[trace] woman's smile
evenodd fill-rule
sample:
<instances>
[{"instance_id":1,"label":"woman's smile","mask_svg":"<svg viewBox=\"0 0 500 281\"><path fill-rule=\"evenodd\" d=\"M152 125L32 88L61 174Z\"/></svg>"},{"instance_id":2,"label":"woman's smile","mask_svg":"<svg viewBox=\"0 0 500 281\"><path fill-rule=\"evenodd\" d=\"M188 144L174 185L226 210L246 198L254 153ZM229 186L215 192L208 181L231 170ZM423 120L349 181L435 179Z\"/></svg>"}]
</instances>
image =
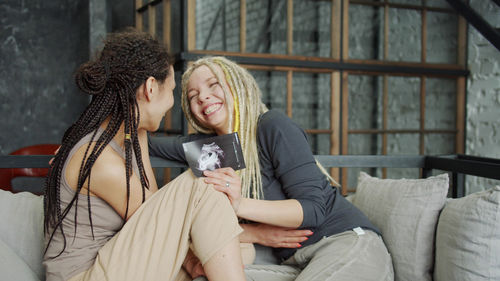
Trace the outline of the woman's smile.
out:
<instances>
[{"instance_id":1,"label":"woman's smile","mask_svg":"<svg viewBox=\"0 0 500 281\"><path fill-rule=\"evenodd\" d=\"M222 108L223 108L223 104L221 103L214 103L216 104L211 104L205 107L204 106L203 114L207 116L210 116L214 114Z\"/></svg>"}]
</instances>

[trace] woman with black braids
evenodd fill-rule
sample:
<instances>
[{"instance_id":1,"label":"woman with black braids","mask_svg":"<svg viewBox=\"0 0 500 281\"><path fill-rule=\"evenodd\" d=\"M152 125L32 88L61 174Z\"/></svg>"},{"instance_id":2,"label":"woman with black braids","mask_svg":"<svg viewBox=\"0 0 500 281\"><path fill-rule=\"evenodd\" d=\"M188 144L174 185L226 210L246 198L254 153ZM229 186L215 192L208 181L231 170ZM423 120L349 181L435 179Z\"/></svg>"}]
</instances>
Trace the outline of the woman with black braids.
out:
<instances>
[{"instance_id":1,"label":"woman with black braids","mask_svg":"<svg viewBox=\"0 0 500 281\"><path fill-rule=\"evenodd\" d=\"M173 106L174 73L171 60L163 46L147 34L130 29L125 31L109 35L102 50L95 59L80 66L76 73L76 83L83 92L92 95L92 100L80 117L65 133L60 149L52 162L47 182L44 204L45 213L46 250L44 259L47 281L72 280L179 280L188 252L202 261L204 271L210 280L244 280L238 236L241 231L234 212L228 199L188 171L158 191L148 153L147 132L157 130L163 115Z\"/></svg>"}]
</instances>

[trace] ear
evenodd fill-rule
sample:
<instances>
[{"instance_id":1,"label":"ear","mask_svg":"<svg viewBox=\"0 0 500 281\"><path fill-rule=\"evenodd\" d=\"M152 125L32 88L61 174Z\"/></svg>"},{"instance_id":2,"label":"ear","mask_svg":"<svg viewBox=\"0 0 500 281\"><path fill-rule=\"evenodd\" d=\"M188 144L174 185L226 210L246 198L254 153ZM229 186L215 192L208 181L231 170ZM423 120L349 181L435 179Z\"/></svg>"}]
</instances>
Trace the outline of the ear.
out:
<instances>
[{"instance_id":1,"label":"ear","mask_svg":"<svg viewBox=\"0 0 500 281\"><path fill-rule=\"evenodd\" d=\"M151 77L148 77L144 84L144 96L149 103L152 99L154 94L156 94L158 86L158 82L157 81L154 77L150 76Z\"/></svg>"}]
</instances>

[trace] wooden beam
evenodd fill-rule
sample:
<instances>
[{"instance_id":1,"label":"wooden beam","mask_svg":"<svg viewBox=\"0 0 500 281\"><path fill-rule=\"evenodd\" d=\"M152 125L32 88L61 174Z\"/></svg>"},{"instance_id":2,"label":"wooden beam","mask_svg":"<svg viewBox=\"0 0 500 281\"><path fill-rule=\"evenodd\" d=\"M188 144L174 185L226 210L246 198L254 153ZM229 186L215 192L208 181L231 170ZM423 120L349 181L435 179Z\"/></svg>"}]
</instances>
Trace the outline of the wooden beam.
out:
<instances>
[{"instance_id":1,"label":"wooden beam","mask_svg":"<svg viewBox=\"0 0 500 281\"><path fill-rule=\"evenodd\" d=\"M142 12L138 11L138 10L142 5L142 0L136 0L135 3L135 10L136 8L135 17L135 25L136 29L140 30L141 32L143 29L143 17Z\"/></svg>"},{"instance_id":2,"label":"wooden beam","mask_svg":"<svg viewBox=\"0 0 500 281\"><path fill-rule=\"evenodd\" d=\"M426 101L426 80L425 76L421 76L420 79L420 129L419 136L420 142L419 151L421 155L425 155L425 137L424 133L423 133L425 129Z\"/></svg>"},{"instance_id":3,"label":"wooden beam","mask_svg":"<svg viewBox=\"0 0 500 281\"><path fill-rule=\"evenodd\" d=\"M329 135L334 133L335 132L331 129L303 129L307 132L305 133L312 134L327 134Z\"/></svg>"},{"instance_id":4,"label":"wooden beam","mask_svg":"<svg viewBox=\"0 0 500 281\"><path fill-rule=\"evenodd\" d=\"M330 139L330 155L339 155L340 151L340 138L341 140L340 124L341 120L340 116L341 109L340 88L340 72L334 72L330 75L331 85L331 92L330 115L330 124L331 128ZM331 168L330 171L331 176L338 182L340 181L339 176L339 172L340 172L338 168Z\"/></svg>"},{"instance_id":5,"label":"wooden beam","mask_svg":"<svg viewBox=\"0 0 500 281\"><path fill-rule=\"evenodd\" d=\"M172 51L171 46L171 21L172 17L171 12L171 0L164 0L163 3L163 42L166 47L167 47L167 51L170 53Z\"/></svg>"},{"instance_id":6,"label":"wooden beam","mask_svg":"<svg viewBox=\"0 0 500 281\"><path fill-rule=\"evenodd\" d=\"M293 72L291 71L287 71L287 98L286 102L287 106L287 110L286 110L288 117L292 118L293 102Z\"/></svg>"},{"instance_id":7,"label":"wooden beam","mask_svg":"<svg viewBox=\"0 0 500 281\"><path fill-rule=\"evenodd\" d=\"M149 5L148 8L148 32L151 36L156 37L156 7L151 5Z\"/></svg>"},{"instance_id":8,"label":"wooden beam","mask_svg":"<svg viewBox=\"0 0 500 281\"><path fill-rule=\"evenodd\" d=\"M241 53L245 53L246 51L246 0L240 0L240 51Z\"/></svg>"},{"instance_id":9,"label":"wooden beam","mask_svg":"<svg viewBox=\"0 0 500 281\"><path fill-rule=\"evenodd\" d=\"M293 52L293 0L287 0L287 54L292 56Z\"/></svg>"},{"instance_id":10,"label":"wooden beam","mask_svg":"<svg viewBox=\"0 0 500 281\"><path fill-rule=\"evenodd\" d=\"M378 73L375 75L380 75L380 73L388 73L392 76L403 75L408 75L417 76L423 74L427 76L445 77L446 76L454 79L458 76L465 76L469 75L469 71L463 67L456 64L442 64L414 62L407 62L372 60L347 59L343 61L327 57L315 57L291 55L280 54L246 53L224 51L206 50L194 50L192 51L180 54L181 59L190 60L196 59L203 56L210 55L216 56L218 55L228 57L241 64L250 64L272 66L279 65L288 67L314 68L318 69L322 68L330 71L343 70L353 72L358 71Z\"/></svg>"},{"instance_id":11,"label":"wooden beam","mask_svg":"<svg viewBox=\"0 0 500 281\"><path fill-rule=\"evenodd\" d=\"M251 70L272 71L284 71L282 72L291 71L297 72L312 73L328 73L328 74L332 72L332 70L327 69L307 68L294 67L280 66L266 66L260 65L244 64L240 64L243 65L248 69Z\"/></svg>"},{"instance_id":12,"label":"wooden beam","mask_svg":"<svg viewBox=\"0 0 500 281\"><path fill-rule=\"evenodd\" d=\"M421 10L425 9L429 11L447 13L454 13L456 12L452 9L443 8L439 7L426 7L426 5L417 5L405 4L390 2L384 1L386 2L376 2L372 0L350 0L350 3L353 4L371 6L377 7L386 6L393 8L403 9L414 10Z\"/></svg>"},{"instance_id":13,"label":"wooden beam","mask_svg":"<svg viewBox=\"0 0 500 281\"><path fill-rule=\"evenodd\" d=\"M358 129L354 130L349 130L348 133L351 134L456 134L458 131L454 129L423 129L425 130L417 129Z\"/></svg>"},{"instance_id":14,"label":"wooden beam","mask_svg":"<svg viewBox=\"0 0 500 281\"><path fill-rule=\"evenodd\" d=\"M467 23L465 19L461 16L458 16L458 29L457 50L457 64L465 68L467 65Z\"/></svg>"},{"instance_id":15,"label":"wooden beam","mask_svg":"<svg viewBox=\"0 0 500 281\"><path fill-rule=\"evenodd\" d=\"M384 6L384 30L383 35L384 33L383 48L383 59L385 62L388 58L388 49L389 43L388 45L389 37L389 7L386 2L386 4Z\"/></svg>"},{"instance_id":16,"label":"wooden beam","mask_svg":"<svg viewBox=\"0 0 500 281\"><path fill-rule=\"evenodd\" d=\"M425 9L424 8L421 12L422 21L421 32L421 62L424 63L426 62L426 57L427 51L426 53L427 39L427 10Z\"/></svg>"},{"instance_id":17,"label":"wooden beam","mask_svg":"<svg viewBox=\"0 0 500 281\"><path fill-rule=\"evenodd\" d=\"M465 119L466 85L466 77L458 77L457 80L457 97L456 124L457 133L456 136L456 153L461 154L465 154Z\"/></svg>"},{"instance_id":18,"label":"wooden beam","mask_svg":"<svg viewBox=\"0 0 500 281\"><path fill-rule=\"evenodd\" d=\"M349 58L349 54L348 50L349 46L348 41L349 43L349 19L348 14L349 16L349 0L343 0L342 15L342 58L343 60L347 60Z\"/></svg>"},{"instance_id":19,"label":"wooden beam","mask_svg":"<svg viewBox=\"0 0 500 281\"><path fill-rule=\"evenodd\" d=\"M342 142L341 145L342 155L348 155L348 119L349 105L348 101L349 97L348 84L348 75L345 71L342 74L342 90L341 103L342 101L341 110L342 114L341 123L342 128L341 137ZM347 195L348 181L348 171L346 168L342 168L341 171L342 176L341 179L341 189L343 195Z\"/></svg>"},{"instance_id":20,"label":"wooden beam","mask_svg":"<svg viewBox=\"0 0 500 281\"><path fill-rule=\"evenodd\" d=\"M341 35L342 11L341 7L342 5L341 0L331 0L331 16L330 29L331 43L331 57L338 60L340 59L341 41Z\"/></svg>"},{"instance_id":21,"label":"wooden beam","mask_svg":"<svg viewBox=\"0 0 500 281\"><path fill-rule=\"evenodd\" d=\"M387 126L388 104L388 79L387 75L383 75L383 95L382 122L382 128L383 130L387 130ZM382 155L387 155L387 133L383 133L382 136ZM382 178L386 178L387 176L387 170L386 168L382 168Z\"/></svg>"},{"instance_id":22,"label":"wooden beam","mask_svg":"<svg viewBox=\"0 0 500 281\"><path fill-rule=\"evenodd\" d=\"M188 41L187 43L188 51L194 50L196 47L196 0L186 0L187 2L187 12L188 16L187 23L187 29L188 35L187 37Z\"/></svg>"},{"instance_id":23,"label":"wooden beam","mask_svg":"<svg viewBox=\"0 0 500 281\"><path fill-rule=\"evenodd\" d=\"M169 53L172 51L171 46L171 0L163 0L163 23L162 21L163 29L163 43L166 47ZM170 110L165 113L164 119L164 127L163 125L164 130L172 129L172 111ZM172 178L171 172L171 168L164 168L163 173L164 171L163 178L163 184L167 184Z\"/></svg>"}]
</instances>

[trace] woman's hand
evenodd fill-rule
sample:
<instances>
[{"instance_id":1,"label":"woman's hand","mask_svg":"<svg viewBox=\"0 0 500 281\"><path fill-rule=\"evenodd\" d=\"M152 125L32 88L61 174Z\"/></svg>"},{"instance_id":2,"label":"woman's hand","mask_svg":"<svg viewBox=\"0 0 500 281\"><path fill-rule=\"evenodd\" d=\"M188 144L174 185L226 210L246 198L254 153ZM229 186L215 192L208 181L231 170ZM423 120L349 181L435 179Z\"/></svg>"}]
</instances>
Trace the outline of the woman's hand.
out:
<instances>
[{"instance_id":1,"label":"woman's hand","mask_svg":"<svg viewBox=\"0 0 500 281\"><path fill-rule=\"evenodd\" d=\"M200 276L206 276L200 260L189 250L187 255L183 263L183 267L186 272L190 275L192 279L194 279Z\"/></svg>"},{"instance_id":2,"label":"woman's hand","mask_svg":"<svg viewBox=\"0 0 500 281\"><path fill-rule=\"evenodd\" d=\"M245 232L247 232L254 237L254 242L266 246L276 248L298 248L302 246L301 243L307 240L309 236L313 234L313 232L309 230L303 230L293 229L282 227L265 224L248 224L244 226ZM245 236L245 233L241 234Z\"/></svg>"},{"instance_id":3,"label":"woman's hand","mask_svg":"<svg viewBox=\"0 0 500 281\"><path fill-rule=\"evenodd\" d=\"M54 157L52 157L49 161L49 165L52 165L52 163L56 154L58 153L61 147L60 145L54 152Z\"/></svg>"},{"instance_id":4,"label":"woman's hand","mask_svg":"<svg viewBox=\"0 0 500 281\"><path fill-rule=\"evenodd\" d=\"M216 190L225 193L228 197L235 212L237 213L241 200L241 179L232 168L228 167L229 168L222 168L211 171L204 171L205 179L205 183L212 184Z\"/></svg>"}]
</instances>

